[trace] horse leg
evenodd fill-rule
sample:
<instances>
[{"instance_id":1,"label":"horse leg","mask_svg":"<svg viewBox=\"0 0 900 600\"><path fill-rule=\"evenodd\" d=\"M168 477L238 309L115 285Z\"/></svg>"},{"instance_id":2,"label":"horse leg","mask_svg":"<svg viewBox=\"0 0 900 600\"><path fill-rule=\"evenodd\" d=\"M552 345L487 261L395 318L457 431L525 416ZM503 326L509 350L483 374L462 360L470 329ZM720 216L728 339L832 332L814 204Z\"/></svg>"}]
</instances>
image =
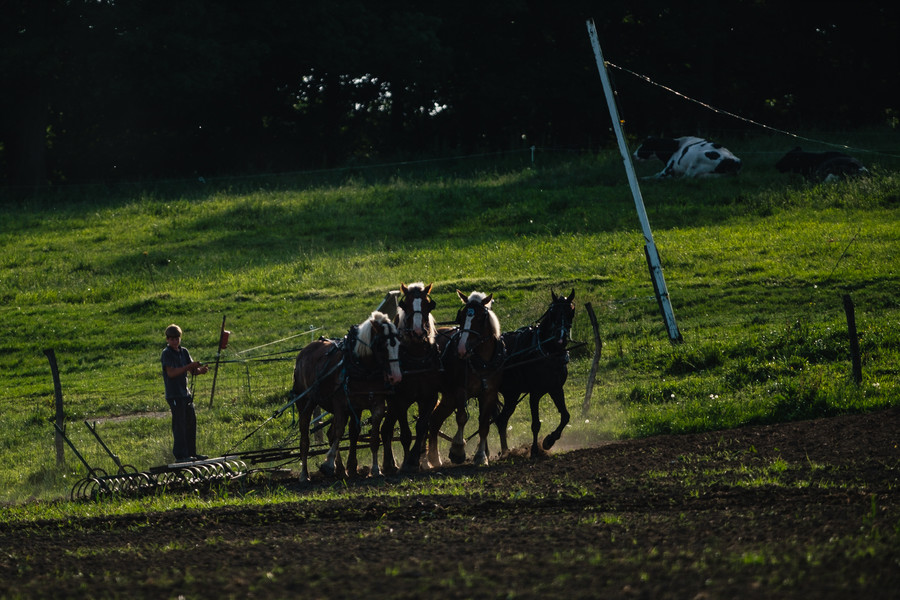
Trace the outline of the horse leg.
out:
<instances>
[{"instance_id":1,"label":"horse leg","mask_svg":"<svg viewBox=\"0 0 900 600\"><path fill-rule=\"evenodd\" d=\"M301 482L310 482L308 466L309 438L309 432L311 417L313 410L313 406L307 406L298 414L298 426L301 432L300 439L300 448L299 446L301 467L299 478Z\"/></svg>"},{"instance_id":2,"label":"horse leg","mask_svg":"<svg viewBox=\"0 0 900 600\"><path fill-rule=\"evenodd\" d=\"M344 469L341 461L339 449L340 443L344 433L345 426L344 417L341 411L337 411L333 413L332 424L329 431L329 436L331 445L326 455L325 460L319 467L320 471L327 476L332 477L336 476L340 477L344 477Z\"/></svg>"},{"instance_id":3,"label":"horse leg","mask_svg":"<svg viewBox=\"0 0 900 600\"><path fill-rule=\"evenodd\" d=\"M431 417L437 403L437 392L429 397L418 402L418 409L419 413L416 422L416 438L410 449L409 453L405 456L402 468L403 472L415 472L419 471L423 448L425 440L430 428Z\"/></svg>"},{"instance_id":4,"label":"horse leg","mask_svg":"<svg viewBox=\"0 0 900 600\"><path fill-rule=\"evenodd\" d=\"M440 468L442 464L438 446L438 437L441 427L446 419L454 411L454 404L451 397L445 393L431 415L428 432L428 447L427 451L428 463L431 468Z\"/></svg>"},{"instance_id":5,"label":"horse leg","mask_svg":"<svg viewBox=\"0 0 900 600\"><path fill-rule=\"evenodd\" d=\"M533 439L531 450L531 458L537 458L542 455L538 441L541 425L539 413L539 402L543 394L539 392L531 392L529 399L531 418L531 428Z\"/></svg>"},{"instance_id":6,"label":"horse leg","mask_svg":"<svg viewBox=\"0 0 900 600\"><path fill-rule=\"evenodd\" d=\"M378 434L381 428L381 424L385 414L386 410L385 402L383 400L378 403L370 410L371 420L371 430L370 447L372 455L372 466L370 472L370 476L377 477L381 475L378 458L381 440Z\"/></svg>"},{"instance_id":7,"label":"horse leg","mask_svg":"<svg viewBox=\"0 0 900 600\"><path fill-rule=\"evenodd\" d=\"M357 418L351 417L348 421L349 447L346 468L347 477L356 477L358 474L357 449L358 443L361 431L361 424Z\"/></svg>"},{"instance_id":8,"label":"horse leg","mask_svg":"<svg viewBox=\"0 0 900 600\"><path fill-rule=\"evenodd\" d=\"M323 427L317 427L315 434L315 440L317 445L322 445L326 442L324 440ZM318 419L323 413L322 409L317 406L312 409L311 418L315 418Z\"/></svg>"},{"instance_id":9,"label":"horse leg","mask_svg":"<svg viewBox=\"0 0 900 600\"><path fill-rule=\"evenodd\" d=\"M384 453L382 465L382 469L385 475L392 475L398 473L398 467L393 455L393 442L394 424L399 421L397 401L388 402L388 403L385 417L380 428L381 441L384 448Z\"/></svg>"},{"instance_id":10,"label":"horse leg","mask_svg":"<svg viewBox=\"0 0 900 600\"><path fill-rule=\"evenodd\" d=\"M509 399L503 396L504 401L502 407L498 401L494 408L494 422L496 426L501 447L501 455L508 452L507 430L509 421L519 401L519 397L516 395Z\"/></svg>"},{"instance_id":11,"label":"horse leg","mask_svg":"<svg viewBox=\"0 0 900 600\"><path fill-rule=\"evenodd\" d=\"M468 420L468 414L465 399L458 402L456 410L456 417L457 431L451 443L451 447L449 453L449 457L454 464L462 464L466 459L465 444L466 446L465 431L465 426Z\"/></svg>"},{"instance_id":12,"label":"horse leg","mask_svg":"<svg viewBox=\"0 0 900 600\"><path fill-rule=\"evenodd\" d=\"M497 400L496 392L487 392L479 401L479 444L473 459L473 463L478 466L488 466L489 462L488 455L487 439L489 434L492 418L496 408Z\"/></svg>"},{"instance_id":13,"label":"horse leg","mask_svg":"<svg viewBox=\"0 0 900 600\"><path fill-rule=\"evenodd\" d=\"M562 432L569 422L570 416L566 406L564 391L561 386L559 389L551 392L550 395L556 407L560 414L560 422L557 428L542 441L543 449L548 450L553 446L556 441L560 439Z\"/></svg>"},{"instance_id":14,"label":"horse leg","mask_svg":"<svg viewBox=\"0 0 900 600\"><path fill-rule=\"evenodd\" d=\"M403 450L403 465L407 462L412 442L412 433L409 425L408 418L409 404L406 404L404 410L397 415L397 420L399 428L399 434L401 446Z\"/></svg>"}]
</instances>

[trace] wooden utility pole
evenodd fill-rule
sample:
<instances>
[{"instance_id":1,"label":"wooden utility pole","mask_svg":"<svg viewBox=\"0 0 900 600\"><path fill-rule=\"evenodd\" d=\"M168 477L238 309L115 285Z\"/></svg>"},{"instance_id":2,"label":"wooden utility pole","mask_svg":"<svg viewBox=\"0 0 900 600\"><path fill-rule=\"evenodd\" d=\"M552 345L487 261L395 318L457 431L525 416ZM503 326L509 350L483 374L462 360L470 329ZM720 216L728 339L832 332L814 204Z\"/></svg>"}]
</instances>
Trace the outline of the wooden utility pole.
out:
<instances>
[{"instance_id":1,"label":"wooden utility pole","mask_svg":"<svg viewBox=\"0 0 900 600\"><path fill-rule=\"evenodd\" d=\"M683 339L676 323L667 288L662 272L660 258L653 237L630 154L628 150L618 111L615 102L614 95L600 47L597 32L593 20L589 19L586 23L606 97L609 111L621 154L623 158L627 175L645 240L645 253L656 296L670 340L674 342L681 342Z\"/></svg>"}]
</instances>

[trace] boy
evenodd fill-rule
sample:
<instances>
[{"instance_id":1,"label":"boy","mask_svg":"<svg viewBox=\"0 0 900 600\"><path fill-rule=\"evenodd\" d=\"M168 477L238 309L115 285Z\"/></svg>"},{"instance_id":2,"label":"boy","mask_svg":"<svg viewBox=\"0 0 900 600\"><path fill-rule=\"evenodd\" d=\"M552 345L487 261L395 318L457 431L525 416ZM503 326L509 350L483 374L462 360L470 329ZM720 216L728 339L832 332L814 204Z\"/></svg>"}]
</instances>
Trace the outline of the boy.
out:
<instances>
[{"instance_id":1,"label":"boy","mask_svg":"<svg viewBox=\"0 0 900 600\"><path fill-rule=\"evenodd\" d=\"M196 453L196 420L191 391L188 386L187 374L197 375L207 373L209 368L192 359L188 350L180 345L182 329L173 323L165 331L167 346L163 351L161 358L166 400L172 412L172 430L174 439L173 452L177 463L208 458Z\"/></svg>"}]
</instances>

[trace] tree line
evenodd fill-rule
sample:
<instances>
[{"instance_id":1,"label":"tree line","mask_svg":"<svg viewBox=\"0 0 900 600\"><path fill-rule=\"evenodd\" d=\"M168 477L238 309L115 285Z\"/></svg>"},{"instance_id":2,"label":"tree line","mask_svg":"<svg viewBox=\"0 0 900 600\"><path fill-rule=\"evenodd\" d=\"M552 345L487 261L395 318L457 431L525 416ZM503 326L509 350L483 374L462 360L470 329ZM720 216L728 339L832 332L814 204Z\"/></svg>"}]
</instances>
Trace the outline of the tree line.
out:
<instances>
[{"instance_id":1,"label":"tree line","mask_svg":"<svg viewBox=\"0 0 900 600\"><path fill-rule=\"evenodd\" d=\"M607 60L707 103L778 128L844 128L898 123L900 100L895 64L900 52L900 11L895 3L786 2L777 0L735 0L726 4L703 0L684 6L657 0L617 3L523 0L429 2L398 0L2 0L0 12L0 185L19 186L290 171L332 167L350 163L539 147L589 150L613 144L602 90L584 21L594 19ZM686 135L744 128L742 124L684 101L620 69L610 69L629 134Z\"/></svg>"}]
</instances>

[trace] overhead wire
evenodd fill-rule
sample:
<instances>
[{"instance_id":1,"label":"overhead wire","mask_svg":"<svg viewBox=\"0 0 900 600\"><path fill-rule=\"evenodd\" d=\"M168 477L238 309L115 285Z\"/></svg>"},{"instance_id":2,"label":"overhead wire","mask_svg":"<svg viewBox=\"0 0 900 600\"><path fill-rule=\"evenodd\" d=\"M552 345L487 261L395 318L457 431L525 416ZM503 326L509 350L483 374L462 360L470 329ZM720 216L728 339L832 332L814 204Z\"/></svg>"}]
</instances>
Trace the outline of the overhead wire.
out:
<instances>
[{"instance_id":1,"label":"overhead wire","mask_svg":"<svg viewBox=\"0 0 900 600\"><path fill-rule=\"evenodd\" d=\"M868 149L852 147L848 145L835 143L807 137L785 130L774 127L717 107L687 95L669 86L660 83L645 75L606 60L605 64L618 70L633 76L690 102L694 103L718 114L722 114L758 127L796 139L851 151L868 153L896 157L896 155L884 153Z\"/></svg>"}]
</instances>

